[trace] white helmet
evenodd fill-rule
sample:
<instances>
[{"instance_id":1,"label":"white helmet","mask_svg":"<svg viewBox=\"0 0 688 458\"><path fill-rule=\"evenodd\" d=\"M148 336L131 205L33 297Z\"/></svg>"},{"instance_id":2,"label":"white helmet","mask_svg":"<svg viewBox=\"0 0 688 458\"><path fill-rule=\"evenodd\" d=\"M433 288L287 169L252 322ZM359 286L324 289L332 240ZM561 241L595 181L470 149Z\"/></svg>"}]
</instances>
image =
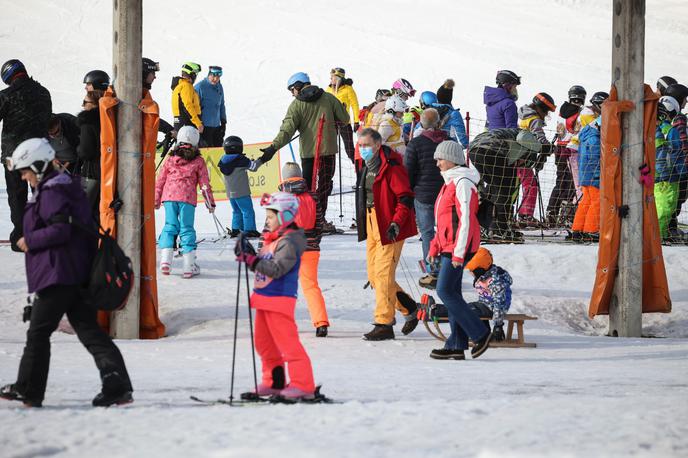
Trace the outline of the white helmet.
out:
<instances>
[{"instance_id":1,"label":"white helmet","mask_svg":"<svg viewBox=\"0 0 688 458\"><path fill-rule=\"evenodd\" d=\"M296 196L290 193L284 192L276 192L272 194L264 194L261 200L261 206L267 209L271 209L277 212L278 221L281 229L287 226L296 219L295 218L298 211L298 200Z\"/></svg>"},{"instance_id":2,"label":"white helmet","mask_svg":"<svg viewBox=\"0 0 688 458\"><path fill-rule=\"evenodd\" d=\"M186 143L192 145L193 147L197 147L200 139L200 135L197 129L193 126L186 125L180 128L177 134L177 143Z\"/></svg>"},{"instance_id":3,"label":"white helmet","mask_svg":"<svg viewBox=\"0 0 688 458\"><path fill-rule=\"evenodd\" d=\"M400 96L395 94L386 100L385 105L385 111L390 112L404 112L408 109L408 105L406 103Z\"/></svg>"},{"instance_id":4,"label":"white helmet","mask_svg":"<svg viewBox=\"0 0 688 458\"><path fill-rule=\"evenodd\" d=\"M12 171L24 169L30 169L41 179L48 166L55 157L55 152L46 138L32 138L22 142L17 146L12 155L7 161L8 170Z\"/></svg>"},{"instance_id":5,"label":"white helmet","mask_svg":"<svg viewBox=\"0 0 688 458\"><path fill-rule=\"evenodd\" d=\"M670 96L662 96L659 100L658 108L658 112L660 116L669 117L667 118L673 119L680 111L680 106L678 102L674 97Z\"/></svg>"}]
</instances>

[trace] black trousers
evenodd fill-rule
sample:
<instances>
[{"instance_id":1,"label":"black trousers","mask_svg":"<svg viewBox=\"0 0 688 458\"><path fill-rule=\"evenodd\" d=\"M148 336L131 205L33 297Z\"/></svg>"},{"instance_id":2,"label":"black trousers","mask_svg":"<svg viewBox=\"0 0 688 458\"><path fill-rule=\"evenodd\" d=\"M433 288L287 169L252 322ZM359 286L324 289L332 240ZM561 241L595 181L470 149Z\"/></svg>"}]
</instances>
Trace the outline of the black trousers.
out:
<instances>
[{"instance_id":1,"label":"black trousers","mask_svg":"<svg viewBox=\"0 0 688 458\"><path fill-rule=\"evenodd\" d=\"M326 214L328 203L328 199L332 192L333 188L333 179L336 169L336 156L333 155L329 156L321 156L319 160L319 168L315 192L324 215ZM314 158L301 158L303 177L306 181L310 190L312 184L314 169Z\"/></svg>"},{"instance_id":2,"label":"black trousers","mask_svg":"<svg viewBox=\"0 0 688 458\"><path fill-rule=\"evenodd\" d=\"M484 186L480 187L483 197L492 202L494 206L494 212L492 224L492 229L501 232L511 229L514 197L519 185L516 166L509 165L506 157L498 152L483 148L472 148L469 153L473 163L480 173Z\"/></svg>"},{"instance_id":3,"label":"black trousers","mask_svg":"<svg viewBox=\"0 0 688 458\"><path fill-rule=\"evenodd\" d=\"M224 132L221 126L213 127L209 127L205 126L203 131L200 135L200 147L221 147L224 141L223 136Z\"/></svg>"},{"instance_id":4,"label":"black trousers","mask_svg":"<svg viewBox=\"0 0 688 458\"><path fill-rule=\"evenodd\" d=\"M9 238L13 251L20 251L15 243L23 236L23 218L26 205L28 198L28 192L29 186L26 182L22 181L20 172L16 171L8 171L5 164L4 169L7 192L8 202L10 209L10 218L13 225L13 229L10 234Z\"/></svg>"},{"instance_id":5,"label":"black trousers","mask_svg":"<svg viewBox=\"0 0 688 458\"><path fill-rule=\"evenodd\" d=\"M682 205L688 200L688 176L685 176L680 179L679 183L679 187L677 203L676 208L674 212L668 225L669 229L678 229L678 215L680 214Z\"/></svg>"},{"instance_id":6,"label":"black trousers","mask_svg":"<svg viewBox=\"0 0 688 458\"><path fill-rule=\"evenodd\" d=\"M355 150L353 140L353 132L352 127L349 123L342 125L338 125L338 131L343 143L345 152L350 161L354 162Z\"/></svg>"},{"instance_id":7,"label":"black trousers","mask_svg":"<svg viewBox=\"0 0 688 458\"><path fill-rule=\"evenodd\" d=\"M576 191L572 175L567 157L555 153L555 164L557 168L556 182L550 196L547 208L547 214L556 217L559 215L562 202L566 201L571 202L575 201Z\"/></svg>"},{"instance_id":8,"label":"black trousers","mask_svg":"<svg viewBox=\"0 0 688 458\"><path fill-rule=\"evenodd\" d=\"M62 316L66 313L69 321L76 333L79 340L93 357L103 382L103 393L113 395L132 390L131 383L121 353L112 340L98 325L96 319L96 311L85 304L82 299L80 287L72 285L54 285L40 291L34 303L24 351L21 359L16 385L16 390L30 400L42 402L45 394L50 362L50 336L57 328Z\"/></svg>"}]
</instances>

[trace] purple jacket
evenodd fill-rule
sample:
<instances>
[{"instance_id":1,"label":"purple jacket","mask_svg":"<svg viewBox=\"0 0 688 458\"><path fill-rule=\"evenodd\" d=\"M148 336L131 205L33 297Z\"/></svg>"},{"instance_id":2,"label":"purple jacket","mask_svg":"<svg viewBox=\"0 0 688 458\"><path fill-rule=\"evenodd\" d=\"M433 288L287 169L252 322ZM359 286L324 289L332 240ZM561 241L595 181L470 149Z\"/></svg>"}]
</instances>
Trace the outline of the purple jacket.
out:
<instances>
[{"instance_id":1,"label":"purple jacket","mask_svg":"<svg viewBox=\"0 0 688 458\"><path fill-rule=\"evenodd\" d=\"M57 215L68 215L80 223L90 226L93 224L90 208L85 194L78 179L67 174L54 172L48 173L38 185L33 197L27 204L23 220L25 241L29 249L25 256L26 270L29 294L53 285L82 285L88 280L96 247L96 238L83 233L77 233L78 229L67 223L48 224L51 218Z\"/></svg>"},{"instance_id":2,"label":"purple jacket","mask_svg":"<svg viewBox=\"0 0 688 458\"><path fill-rule=\"evenodd\" d=\"M517 107L515 102L516 98L504 89L500 87L495 88L486 86L484 90L484 102L486 106L487 120L486 129L491 130L502 128L518 128L518 120Z\"/></svg>"}]
</instances>

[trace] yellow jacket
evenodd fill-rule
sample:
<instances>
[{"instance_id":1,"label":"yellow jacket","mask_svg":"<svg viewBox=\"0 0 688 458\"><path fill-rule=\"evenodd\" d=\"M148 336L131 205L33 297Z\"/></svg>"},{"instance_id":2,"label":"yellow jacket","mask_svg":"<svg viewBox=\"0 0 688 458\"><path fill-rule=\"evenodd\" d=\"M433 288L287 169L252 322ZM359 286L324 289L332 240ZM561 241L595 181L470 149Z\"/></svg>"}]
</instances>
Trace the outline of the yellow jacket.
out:
<instances>
[{"instance_id":1,"label":"yellow jacket","mask_svg":"<svg viewBox=\"0 0 688 458\"><path fill-rule=\"evenodd\" d=\"M173 116L175 117L175 122L179 122L183 125L193 124L198 128L203 125L200 117L201 113L200 97L189 80L180 77L178 83L173 91L171 100Z\"/></svg>"},{"instance_id":2,"label":"yellow jacket","mask_svg":"<svg viewBox=\"0 0 688 458\"><path fill-rule=\"evenodd\" d=\"M336 93L335 92L332 86L328 86L326 90L329 93L336 96L339 101L343 104L346 111L352 110L353 114L351 118L354 124L358 122L359 112L359 106L357 96L352 86L347 84L345 85L340 85Z\"/></svg>"}]
</instances>

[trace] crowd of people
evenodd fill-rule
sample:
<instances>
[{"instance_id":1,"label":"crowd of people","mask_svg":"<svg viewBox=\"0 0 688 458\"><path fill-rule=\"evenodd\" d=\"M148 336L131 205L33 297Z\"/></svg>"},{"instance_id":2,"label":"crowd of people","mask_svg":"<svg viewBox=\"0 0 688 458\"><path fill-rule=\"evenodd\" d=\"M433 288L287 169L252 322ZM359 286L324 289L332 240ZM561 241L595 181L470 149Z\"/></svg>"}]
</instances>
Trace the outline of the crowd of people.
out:
<instances>
[{"instance_id":1,"label":"crowd of people","mask_svg":"<svg viewBox=\"0 0 688 458\"><path fill-rule=\"evenodd\" d=\"M158 239L161 274L172 274L173 249L177 244L184 258L183 277L191 278L201 273L196 260L195 210L199 189L211 214L216 209L207 169L199 150L203 147L224 147L219 164L233 211L230 235L237 237L236 257L256 274L251 306L256 309L255 346L264 366L257 396L279 395L294 399L313 398L315 390L310 360L299 340L293 315L299 282L302 286L317 338L327 336L330 323L318 278L321 239L327 224L324 218L333 185L339 139L356 171L356 226L359 242L366 241L367 280L374 293L373 329L362 336L369 342L395 339L396 311L402 315L402 334L408 335L418 326L417 303L395 280L405 240L420 233L426 274L418 283L435 290L447 309L451 332L443 348L431 351L431 358L463 360L471 339L473 359L483 355L493 339L504 339L502 323L511 301L511 277L481 244L524 241L517 228L571 221L569 240L590 242L598 238L601 107L609 94L595 91L586 106L587 91L580 85L572 86L560 107L555 137L547 137L546 120L558 109L552 96L541 91L519 108L516 104L521 77L509 70L498 70L494 87L485 87L486 130L469 140L460 110L453 105L454 80L445 80L436 91L421 92L418 107L408 106L416 91L408 80L400 78L388 89L378 89L374 102L361 108L352 81L341 67L332 68L328 89L315 86L303 71L289 77L286 88L294 98L274 139L254 161L245 156L240 136L226 136L227 120L220 66L211 66L205 79L196 83L202 65L187 61L172 82L173 125L161 120L160 131L177 142L159 172L155 188L155 207L165 207L165 224ZM110 84L108 73L97 70L86 74L83 111L77 115L53 114L49 92L29 76L23 63L13 58L2 66L0 73L8 88L0 92L0 118L3 122L2 151L13 229L10 239L13 250L25 253L29 291L37 293L17 382L0 389L0 397L41 406L47 377L50 336L65 313L99 368L104 387L92 404L103 405L132 402L132 388L119 350L96 324L95 313L79 296L95 247L55 216L75 218L85 224L98 217L100 153L98 102ZM662 235L667 240L683 239L675 220L686 198L688 174L685 107L688 89L668 76L658 81L659 105L656 134L657 164L654 185ZM279 191L260 199L267 215L262 233L257 230L247 174L268 162L298 134L300 161L284 164ZM538 173L553 154L558 177L547 206L545 222L533 217L540 192ZM494 327L486 326L462 296L463 269L471 271L480 301L491 309ZM142 91L150 89L160 65L143 58ZM262 246L256 251L248 239L260 236ZM72 267L74 251L80 251L76 267ZM33 196L27 204L29 186Z\"/></svg>"}]
</instances>

